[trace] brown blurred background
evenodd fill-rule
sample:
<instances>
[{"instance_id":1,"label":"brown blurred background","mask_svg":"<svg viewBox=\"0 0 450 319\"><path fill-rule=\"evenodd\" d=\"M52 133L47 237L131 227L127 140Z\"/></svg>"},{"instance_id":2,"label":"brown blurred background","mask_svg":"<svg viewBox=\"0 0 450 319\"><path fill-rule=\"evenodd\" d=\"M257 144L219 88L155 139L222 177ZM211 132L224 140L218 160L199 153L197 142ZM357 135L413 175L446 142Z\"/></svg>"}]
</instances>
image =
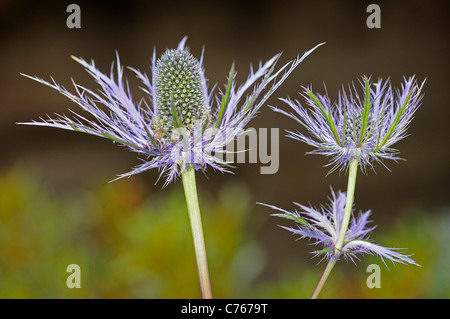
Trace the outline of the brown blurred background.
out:
<instances>
[{"instance_id":1,"label":"brown blurred background","mask_svg":"<svg viewBox=\"0 0 450 319\"><path fill-rule=\"evenodd\" d=\"M419 81L426 79L423 103L409 129L410 136L396 145L405 161L386 163L392 172L380 166L366 175L360 174L357 181L356 208L363 210L371 209L378 232L388 229L392 220L408 218L418 211L435 212L449 206L450 174L448 80L449 70L449 5L444 1L375 1L381 6L381 29L369 29L366 25L366 7L373 1L106 1L74 1L81 6L81 29L69 29L66 25L66 8L72 1L15 1L0 0L0 95L1 99L0 134L2 149L0 160L0 173L4 174L15 167L32 167L57 194L89 187L94 183L105 183L139 163L134 154L99 138L54 129L20 126L15 122L34 120L51 113L67 113L68 108L78 109L70 101L53 90L20 76L19 72L55 80L70 89L70 78L91 88L96 86L89 76L69 55L95 60L97 66L107 74L117 49L123 64L149 73L150 58L155 46L157 55L174 46L187 34L192 53L198 57L205 45L204 65L211 88L215 82L222 88L231 65L235 60L240 83L247 77L250 63L256 64L282 51L281 65L321 42L327 42L302 63L267 103L284 107L276 98L290 96L296 98L302 85L312 84L316 91L323 92L323 82L334 98L341 85L357 80L364 74L391 79L393 86L398 87L404 76L416 75ZM327 198L330 187L345 190L347 176L337 173L327 176L326 158L304 154L311 149L306 145L284 137L284 129L298 129L293 121L264 107L261 114L250 124L254 127L280 127L280 168L276 175L259 175L259 164L238 164L234 175L208 171L208 179L198 174L199 189L213 194L231 179L248 185L251 202L260 201L291 209L293 201L317 206ZM294 241L292 237L276 226L279 221L269 217L270 210L256 205L251 206L252 222L247 226L268 251L268 265L260 276L268 278L285 262L294 259L309 259L307 245ZM126 180L132 184L136 178L145 182L148 192L155 193L181 187L180 181L161 191L162 183L154 185L159 172L151 171ZM128 76L135 98L141 97L138 87L139 83L129 71ZM306 261L314 266L318 260Z\"/></svg>"}]
</instances>

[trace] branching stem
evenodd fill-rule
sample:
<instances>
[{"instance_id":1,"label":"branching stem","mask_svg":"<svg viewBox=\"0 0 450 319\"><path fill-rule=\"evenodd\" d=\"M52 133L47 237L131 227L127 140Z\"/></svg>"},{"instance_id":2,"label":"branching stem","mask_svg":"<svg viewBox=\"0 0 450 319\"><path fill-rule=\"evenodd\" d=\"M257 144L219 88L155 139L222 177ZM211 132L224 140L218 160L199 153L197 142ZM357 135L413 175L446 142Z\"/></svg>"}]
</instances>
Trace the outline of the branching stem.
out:
<instances>
[{"instance_id":1,"label":"branching stem","mask_svg":"<svg viewBox=\"0 0 450 319\"><path fill-rule=\"evenodd\" d=\"M342 247L344 243L345 236L347 231L351 216L352 208L353 204L356 181L358 166L358 159L352 159L349 166L349 172L347 189L346 196L346 202L344 215L342 223L340 226L340 228L337 240L335 247L335 256L338 256L341 252ZM311 298L312 299L316 299L319 294L331 271L336 263L337 258L332 258L328 263L320 280Z\"/></svg>"}]
</instances>

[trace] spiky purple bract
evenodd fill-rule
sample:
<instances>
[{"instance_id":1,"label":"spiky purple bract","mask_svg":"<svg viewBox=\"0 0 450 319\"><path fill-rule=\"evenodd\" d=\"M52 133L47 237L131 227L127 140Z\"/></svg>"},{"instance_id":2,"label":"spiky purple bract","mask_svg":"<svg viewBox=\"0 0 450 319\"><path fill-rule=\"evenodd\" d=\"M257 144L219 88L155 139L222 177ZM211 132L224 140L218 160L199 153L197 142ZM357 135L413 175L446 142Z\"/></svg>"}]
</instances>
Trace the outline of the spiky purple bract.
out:
<instances>
[{"instance_id":1,"label":"spiky purple bract","mask_svg":"<svg viewBox=\"0 0 450 319\"><path fill-rule=\"evenodd\" d=\"M399 248L387 248L373 243L369 237L370 232L376 228L368 226L369 220L370 210L360 214L356 217L353 210L351 220L345 236L342 248L337 251L335 249L338 236L341 228L345 210L346 194L342 192L335 192L331 189L331 196L329 204L318 209L294 203L301 210L290 212L272 205L262 204L280 212L272 215L294 221L297 227L296 228L281 226L283 228L303 238L311 239L315 245L320 245L322 248L313 252L316 256L323 256L326 260L337 259L343 257L354 262L360 254L374 254L379 256L383 261L388 260L399 263L419 265L408 256L398 252Z\"/></svg>"},{"instance_id":2,"label":"spiky purple bract","mask_svg":"<svg viewBox=\"0 0 450 319\"><path fill-rule=\"evenodd\" d=\"M332 165L331 172L338 168L347 169L351 159L356 158L360 166L364 171L366 167L374 168L373 163L380 163L384 165L383 160L399 160L398 151L391 146L407 136L407 129L416 111L420 105L422 97L421 92L424 82L419 87L414 76L404 80L400 91L392 89L390 82L379 79L376 83L371 83L370 78L364 77L360 81L363 91L362 97L354 85L349 85L348 94L344 88L339 93L337 102L332 102L328 95L314 94L311 89L305 87L303 96L310 108L304 108L298 100L283 99L295 112L289 112L273 107L275 111L282 113L295 120L307 129L309 134L288 131L288 136L312 146L316 148L309 154L318 154L332 157L328 165Z\"/></svg>"},{"instance_id":3,"label":"spiky purple bract","mask_svg":"<svg viewBox=\"0 0 450 319\"><path fill-rule=\"evenodd\" d=\"M173 181L192 166L197 170L205 170L208 166L223 172L227 172L231 164L224 160L225 146L243 133L246 125L254 117L261 107L297 66L319 45L277 70L275 66L280 56L276 55L262 65L255 71L251 70L246 82L238 88L235 82L234 64L230 71L225 91L221 91L214 97L213 92L209 90L202 65L203 54L199 61L193 57L185 45L186 37L179 42L177 49L169 50L157 61L154 50L151 67L152 75L151 81L146 74L135 69L130 68L143 83L151 106L144 100L137 103L133 100L127 81L123 77L123 69L117 56L115 75L113 64L109 77L98 70L93 61L89 63L80 58L72 58L85 67L101 88L96 92L72 82L76 93L72 93L54 81L48 82L40 78L27 76L58 91L80 106L90 118L73 111L71 117L56 114L56 118L49 118L22 124L47 126L86 133L109 139L120 144L145 157L142 164L117 178L129 176L154 168L159 168L160 176L166 175L165 185Z\"/></svg>"}]
</instances>

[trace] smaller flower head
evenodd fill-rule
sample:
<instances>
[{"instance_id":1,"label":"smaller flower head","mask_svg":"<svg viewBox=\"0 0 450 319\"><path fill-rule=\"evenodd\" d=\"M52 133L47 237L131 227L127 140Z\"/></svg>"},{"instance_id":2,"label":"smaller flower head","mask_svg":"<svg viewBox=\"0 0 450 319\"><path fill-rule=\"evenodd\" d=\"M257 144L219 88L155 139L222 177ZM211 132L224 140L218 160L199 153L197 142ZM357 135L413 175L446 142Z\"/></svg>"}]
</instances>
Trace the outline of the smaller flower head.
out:
<instances>
[{"instance_id":1,"label":"smaller flower head","mask_svg":"<svg viewBox=\"0 0 450 319\"><path fill-rule=\"evenodd\" d=\"M368 227L370 210L362 213L357 217L352 213L351 221L344 238L342 249L336 250L335 248L340 230L343 221L346 201L346 194L342 192L335 193L332 189L330 205L323 206L319 209L302 205L295 203L301 210L290 212L272 205L262 204L280 212L272 215L295 221L297 228L282 226L281 227L303 238L307 238L313 241L315 245L320 245L321 249L314 251L315 256L321 255L325 259L339 259L341 256L354 262L358 257L359 254L374 254L379 256L386 265L385 259L398 263L419 265L408 256L397 252L398 248L386 248L373 243L369 237L369 233L376 227Z\"/></svg>"},{"instance_id":2,"label":"smaller flower head","mask_svg":"<svg viewBox=\"0 0 450 319\"><path fill-rule=\"evenodd\" d=\"M391 146L408 135L407 129L413 117L421 102L422 97L421 92L423 83L419 86L414 77L406 78L401 90L393 90L389 82L380 80L372 84L366 76L360 82L363 92L362 97L354 85L349 86L348 94L344 89L339 94L337 102L332 102L327 95L314 94L310 88L304 88L304 97L310 108L306 109L299 102L288 99L282 99L294 110L295 114L286 112L277 108L273 109L294 119L308 130L309 135L290 131L288 136L306 143L316 148L309 154L320 154L332 157L330 165L334 165L330 172L338 168L347 168L351 159L357 159L360 167L364 170L367 165L373 169L373 163L377 162L382 163L384 159L399 160L398 151Z\"/></svg>"}]
</instances>

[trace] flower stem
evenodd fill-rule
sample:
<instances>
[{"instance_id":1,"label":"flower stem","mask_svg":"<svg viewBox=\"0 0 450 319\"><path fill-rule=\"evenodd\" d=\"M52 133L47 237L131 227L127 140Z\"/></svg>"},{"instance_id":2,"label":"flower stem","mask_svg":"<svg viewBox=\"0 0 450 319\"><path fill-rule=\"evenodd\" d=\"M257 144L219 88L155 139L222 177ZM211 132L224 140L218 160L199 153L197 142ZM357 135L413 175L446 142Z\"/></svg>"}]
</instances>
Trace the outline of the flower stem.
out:
<instances>
[{"instance_id":1,"label":"flower stem","mask_svg":"<svg viewBox=\"0 0 450 319\"><path fill-rule=\"evenodd\" d=\"M358 168L358 159L352 159L350 163L349 169L349 173L347 189L346 196L346 202L343 220L341 225L335 247L335 256L338 256L342 248L349 223L351 217L351 213L353 204L356 181L357 172ZM312 299L316 299L335 264L336 264L337 258L333 257L328 263L320 280L311 298Z\"/></svg>"},{"instance_id":2,"label":"flower stem","mask_svg":"<svg viewBox=\"0 0 450 319\"><path fill-rule=\"evenodd\" d=\"M358 159L352 159L350 163L349 172L348 182L346 194L346 202L344 215L335 247L335 254L338 254L342 248L350 219L351 217L351 213L353 204L356 181L358 166Z\"/></svg>"},{"instance_id":3,"label":"flower stem","mask_svg":"<svg viewBox=\"0 0 450 319\"><path fill-rule=\"evenodd\" d=\"M323 286L335 264L337 260L333 258L329 261L315 290L311 298L312 299L316 299L320 292Z\"/></svg>"},{"instance_id":4,"label":"flower stem","mask_svg":"<svg viewBox=\"0 0 450 319\"><path fill-rule=\"evenodd\" d=\"M188 210L192 233L196 259L201 291L203 299L212 299L212 295L210 283L207 259L200 212L195 177L195 168L192 166L182 173L182 179Z\"/></svg>"}]
</instances>

